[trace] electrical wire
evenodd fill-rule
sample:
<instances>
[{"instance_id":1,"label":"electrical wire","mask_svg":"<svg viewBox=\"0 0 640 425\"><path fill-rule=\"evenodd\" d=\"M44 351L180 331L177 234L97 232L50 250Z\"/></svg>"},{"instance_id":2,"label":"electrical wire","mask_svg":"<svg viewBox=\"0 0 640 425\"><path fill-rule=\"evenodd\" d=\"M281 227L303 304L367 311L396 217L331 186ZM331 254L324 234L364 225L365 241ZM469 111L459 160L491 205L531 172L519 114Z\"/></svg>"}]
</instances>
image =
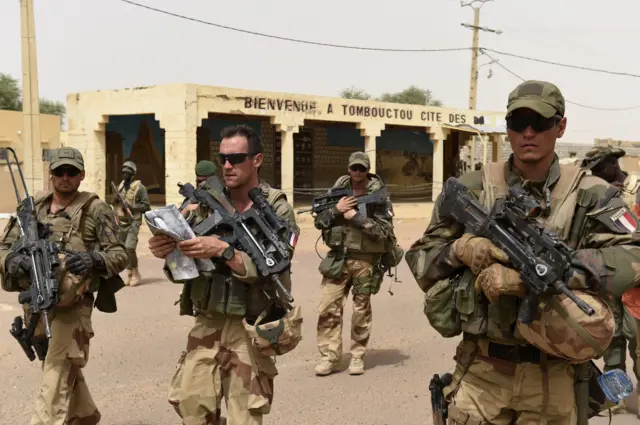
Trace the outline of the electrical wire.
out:
<instances>
[{"instance_id":1,"label":"electrical wire","mask_svg":"<svg viewBox=\"0 0 640 425\"><path fill-rule=\"evenodd\" d=\"M119 1L167 15L207 25L229 30L263 37L304 44L356 50L395 52L404 53L411 52L415 53L420 52L439 52L462 51L468 51L473 49L471 47L453 48L417 49L380 48L326 43L285 37L253 31L232 27L198 19L175 13L145 5L129 0L119 0Z\"/></svg>"},{"instance_id":2,"label":"electrical wire","mask_svg":"<svg viewBox=\"0 0 640 425\"><path fill-rule=\"evenodd\" d=\"M588 109L604 111L621 111L632 110L640 108L640 105L618 108L608 108L596 107L572 101L565 99L565 102L570 104ZM522 81L526 80L508 68L498 61L497 61L483 49L483 54L495 61L494 63L499 66L504 70Z\"/></svg>"}]
</instances>

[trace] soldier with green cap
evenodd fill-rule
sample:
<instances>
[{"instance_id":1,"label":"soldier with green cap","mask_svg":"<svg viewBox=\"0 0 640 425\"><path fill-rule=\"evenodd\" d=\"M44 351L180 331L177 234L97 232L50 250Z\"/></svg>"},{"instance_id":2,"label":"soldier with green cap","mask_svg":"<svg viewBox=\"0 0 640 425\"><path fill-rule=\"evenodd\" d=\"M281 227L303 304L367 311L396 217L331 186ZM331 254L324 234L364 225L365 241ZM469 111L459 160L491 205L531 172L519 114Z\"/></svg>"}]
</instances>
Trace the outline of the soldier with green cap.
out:
<instances>
[{"instance_id":1,"label":"soldier with green cap","mask_svg":"<svg viewBox=\"0 0 640 425\"><path fill-rule=\"evenodd\" d=\"M197 163L195 169L196 176L196 180L198 187L202 185L207 178L216 174L216 165L212 161L206 160L202 160Z\"/></svg>"},{"instance_id":2,"label":"soldier with green cap","mask_svg":"<svg viewBox=\"0 0 640 425\"><path fill-rule=\"evenodd\" d=\"M82 371L88 362L90 341L94 335L92 324L93 306L106 313L116 312L115 292L124 286L119 274L127 265L127 254L118 239L118 231L113 210L94 193L78 190L85 176L84 161L80 151L68 146L51 151L50 170L51 191L38 193L34 198L36 220L43 225L50 225L50 232L46 237L49 241L61 243L60 267L56 269L60 301L48 314L52 339L47 340L43 316L32 315L28 304L23 304L25 326L36 325L35 331L30 341L37 350L39 359L43 361L40 389L36 395L35 411L30 421L31 425L99 423L101 415L93 400ZM15 217L11 217L0 239L0 281L3 291L19 292L29 290L31 263L27 256L13 249L20 236L20 230Z\"/></svg>"},{"instance_id":3,"label":"soldier with green cap","mask_svg":"<svg viewBox=\"0 0 640 425\"><path fill-rule=\"evenodd\" d=\"M371 296L378 293L383 277L380 267L382 255L395 252L396 242L392 221L393 213L391 201L387 198L386 204L374 206L366 216L357 211L356 196L372 193L385 187L380 177L370 172L370 161L366 152L355 152L349 157L348 174L337 179L333 188L347 188L352 190L354 196L343 197L334 208L322 212L315 217L315 227L322 232L323 240L330 250L318 269L323 276L322 282L323 292L322 299L318 308L319 316L317 324L317 345L322 358L315 368L316 374L322 376L335 372L342 354L342 336L343 306L350 290L353 294L353 314L351 324L351 356L349 374L356 375L364 374L364 356L370 337L372 322Z\"/></svg>"},{"instance_id":4,"label":"soldier with green cap","mask_svg":"<svg viewBox=\"0 0 640 425\"><path fill-rule=\"evenodd\" d=\"M110 202L113 206L115 210L120 230L119 235L120 240L124 245L129 258L128 267L127 265L128 274L126 285L131 286L136 286L139 282L141 278L138 266L137 250L138 236L142 220L142 213L151 210L147 190L140 180L133 180L137 170L136 164L131 161L126 161L122 167L123 179L117 188L118 192L124 201L127 208L125 209L115 194Z\"/></svg>"},{"instance_id":5,"label":"soldier with green cap","mask_svg":"<svg viewBox=\"0 0 640 425\"><path fill-rule=\"evenodd\" d=\"M517 183L540 204L538 223L553 232L571 248L572 258L568 272L561 278L577 297L587 302L595 310L592 316L586 315L563 295L542 296L535 319L527 326L517 319L526 291L519 270L514 269L507 254L487 239L470 233L463 224L441 215L441 197L435 202L431 220L422 237L413 243L404 257L418 285L425 293L424 312L433 328L446 338L462 335L454 357L456 364L452 381L443 391L448 404L448 424L523 424L586 425L589 417L606 409L605 400L593 397L588 391L596 386L593 359L600 357L612 340L615 327L613 316L604 299L606 292L617 296L640 283L640 235L638 221L620 196L619 190L576 165L560 163L555 151L556 140L562 137L567 127L564 98L558 87L549 82L529 80L520 84L509 94L506 115L507 132L513 152L507 161L489 163L479 170L462 175L459 180L487 211Z\"/></svg>"},{"instance_id":6,"label":"soldier with green cap","mask_svg":"<svg viewBox=\"0 0 640 425\"><path fill-rule=\"evenodd\" d=\"M585 170L590 170L592 175L600 177L621 190L622 197L627 205L637 217L640 212L640 175L636 173L627 173L620 168L619 159L627 153L622 149L609 146L599 146L587 152L581 164ZM633 368L636 378L640 382L640 365L637 359L637 334L638 328L636 320L624 306L621 297L610 296L607 300L615 318L616 328L613 340L604 354L604 370L621 369L626 371L626 352L628 344L629 355L633 363ZM615 414L627 412L628 408L624 400L611 410Z\"/></svg>"}]
</instances>

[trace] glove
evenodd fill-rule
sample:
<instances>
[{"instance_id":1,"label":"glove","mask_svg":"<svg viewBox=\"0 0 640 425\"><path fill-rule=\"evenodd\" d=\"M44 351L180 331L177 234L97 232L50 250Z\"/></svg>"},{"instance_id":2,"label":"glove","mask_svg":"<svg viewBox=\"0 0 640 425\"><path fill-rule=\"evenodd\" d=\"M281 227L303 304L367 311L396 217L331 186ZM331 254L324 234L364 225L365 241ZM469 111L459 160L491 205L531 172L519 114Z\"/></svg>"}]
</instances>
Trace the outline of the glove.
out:
<instances>
[{"instance_id":1,"label":"glove","mask_svg":"<svg viewBox=\"0 0 640 425\"><path fill-rule=\"evenodd\" d=\"M483 291L492 304L497 302L500 295L514 295L520 297L525 296L525 287L518 271L504 266L502 264L494 263L482 271L476 279L475 286L477 292Z\"/></svg>"},{"instance_id":2,"label":"glove","mask_svg":"<svg viewBox=\"0 0 640 425\"><path fill-rule=\"evenodd\" d=\"M466 232L462 237L457 240L450 246L457 260L468 266L475 275L479 274L484 269L497 262L507 262L508 258L507 254L485 238L475 236Z\"/></svg>"},{"instance_id":3,"label":"glove","mask_svg":"<svg viewBox=\"0 0 640 425\"><path fill-rule=\"evenodd\" d=\"M29 256L22 254L16 253L12 253L5 259L5 269L8 275L15 279L29 276L31 268L31 264Z\"/></svg>"},{"instance_id":4,"label":"glove","mask_svg":"<svg viewBox=\"0 0 640 425\"><path fill-rule=\"evenodd\" d=\"M70 255L65 262L66 269L71 273L81 276L89 274L93 269L101 269L104 264L102 257L95 253L85 252L81 252Z\"/></svg>"}]
</instances>

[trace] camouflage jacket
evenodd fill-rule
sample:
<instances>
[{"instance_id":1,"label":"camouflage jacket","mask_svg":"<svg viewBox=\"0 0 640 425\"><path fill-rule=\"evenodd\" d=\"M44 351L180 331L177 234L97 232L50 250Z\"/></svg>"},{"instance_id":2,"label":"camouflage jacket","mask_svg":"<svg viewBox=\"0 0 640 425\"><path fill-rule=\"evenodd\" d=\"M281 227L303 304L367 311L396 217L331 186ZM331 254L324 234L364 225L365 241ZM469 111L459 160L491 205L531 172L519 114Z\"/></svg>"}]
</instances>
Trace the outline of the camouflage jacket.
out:
<instances>
[{"instance_id":1,"label":"camouflage jacket","mask_svg":"<svg viewBox=\"0 0 640 425\"><path fill-rule=\"evenodd\" d=\"M85 251L96 251L104 260L106 267L106 273L101 277L108 279L124 270L127 264L127 255L123 246L118 239L118 231L113 210L103 201L96 197L83 209L83 215L78 228ZM15 217L12 217L5 229L0 241L0 275L4 278L6 257L11 253L11 246L19 237L19 229ZM75 201L66 208L51 214L50 209L52 201L52 192L39 199L36 197L36 215L38 222L45 223L57 222L61 218L68 216L67 211ZM54 228L50 239L60 240L61 236ZM71 244L65 245L63 241L63 250L80 251L80 247L72 249ZM80 195L93 195L80 191Z\"/></svg>"},{"instance_id":2,"label":"camouflage jacket","mask_svg":"<svg viewBox=\"0 0 640 425\"><path fill-rule=\"evenodd\" d=\"M581 226L577 249L586 251L587 257L593 260L586 267L598 282L599 288L618 297L626 290L640 284L640 238L638 219L632 214L624 203L618 190L601 179L592 176L582 176L581 180L588 177L590 182L580 197L588 201L588 207L585 219ZM451 244L464 233L464 228L458 224L440 218L436 201L429 225L421 238L413 243L405 258L419 286L425 292L438 281L454 274L460 266L452 264L448 251ZM560 166L557 156L549 171L546 182L523 181L517 169L513 168L513 154L505 166L505 175L509 186L521 181L524 189L539 200L543 200L547 189L552 189L560 177ZM477 198L483 189L482 171L474 171L461 177L460 180Z\"/></svg>"},{"instance_id":3,"label":"camouflage jacket","mask_svg":"<svg viewBox=\"0 0 640 425\"><path fill-rule=\"evenodd\" d=\"M314 221L315 227L323 232L323 238L326 244L333 249L339 249L344 245L351 252L385 252L389 250L388 242L393 236L393 209L391 201L387 199L386 206L372 208L371 217L362 216L359 212L350 220L346 220L336 207L324 211L316 216ZM376 174L368 174L369 182L366 188L368 193L372 193L385 187L382 181ZM332 243L330 234L332 229L341 228L345 230L342 243ZM341 177L335 182L334 187L344 187L352 189L350 176L346 175ZM348 236L352 232L358 236L352 237ZM360 232L364 237L359 236Z\"/></svg>"}]
</instances>

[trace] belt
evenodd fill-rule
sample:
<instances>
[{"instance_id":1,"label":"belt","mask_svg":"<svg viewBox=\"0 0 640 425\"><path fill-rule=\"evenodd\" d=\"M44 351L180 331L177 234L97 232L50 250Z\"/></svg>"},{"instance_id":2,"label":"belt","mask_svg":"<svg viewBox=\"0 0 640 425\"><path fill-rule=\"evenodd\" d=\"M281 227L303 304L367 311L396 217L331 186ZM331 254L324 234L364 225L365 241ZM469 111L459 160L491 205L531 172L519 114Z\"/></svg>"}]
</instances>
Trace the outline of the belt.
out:
<instances>
[{"instance_id":1,"label":"belt","mask_svg":"<svg viewBox=\"0 0 640 425\"><path fill-rule=\"evenodd\" d=\"M530 345L506 345L493 342L488 342L487 356L490 357L514 363L534 363L539 364L543 353L537 347ZM562 360L561 358L547 354L546 356L548 360Z\"/></svg>"}]
</instances>

